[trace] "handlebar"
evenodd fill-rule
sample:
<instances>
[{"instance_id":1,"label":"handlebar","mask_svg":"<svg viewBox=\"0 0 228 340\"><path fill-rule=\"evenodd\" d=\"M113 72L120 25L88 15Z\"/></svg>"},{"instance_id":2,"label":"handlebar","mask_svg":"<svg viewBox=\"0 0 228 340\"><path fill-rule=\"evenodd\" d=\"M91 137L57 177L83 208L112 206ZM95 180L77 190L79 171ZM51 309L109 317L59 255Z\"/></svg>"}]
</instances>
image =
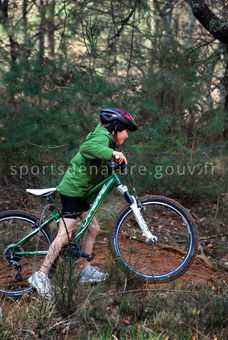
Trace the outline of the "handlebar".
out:
<instances>
[{"instance_id":1,"label":"handlebar","mask_svg":"<svg viewBox=\"0 0 228 340\"><path fill-rule=\"evenodd\" d=\"M111 161L107 163L108 168L110 172L113 170L120 170L120 174L123 175L127 176L129 172L129 166L126 164L122 163L120 164L113 161Z\"/></svg>"}]
</instances>

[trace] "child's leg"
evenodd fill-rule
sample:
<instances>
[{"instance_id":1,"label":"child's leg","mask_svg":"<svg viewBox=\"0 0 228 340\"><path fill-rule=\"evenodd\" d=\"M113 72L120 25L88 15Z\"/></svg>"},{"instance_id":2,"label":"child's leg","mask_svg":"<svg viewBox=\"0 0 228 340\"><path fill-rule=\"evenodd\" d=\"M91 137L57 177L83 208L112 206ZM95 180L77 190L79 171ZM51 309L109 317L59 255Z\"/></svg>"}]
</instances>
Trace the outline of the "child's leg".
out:
<instances>
[{"instance_id":1,"label":"child's leg","mask_svg":"<svg viewBox=\"0 0 228 340\"><path fill-rule=\"evenodd\" d=\"M61 218L58 233L56 237L50 246L47 254L41 267L39 271L44 272L42 273L48 274L49 271L52 265L59 254L62 248L69 240L71 238L73 229L76 219L70 218L65 218L64 221Z\"/></svg>"},{"instance_id":2,"label":"child's leg","mask_svg":"<svg viewBox=\"0 0 228 340\"><path fill-rule=\"evenodd\" d=\"M98 234L100 230L100 227L95 217L94 217L91 222L85 234L83 241L82 247L82 251L86 253L92 253L95 241ZM82 259L82 262L83 268L90 266L89 261L88 263L87 259ZM83 220L85 218L85 214L83 214L79 217Z\"/></svg>"}]
</instances>

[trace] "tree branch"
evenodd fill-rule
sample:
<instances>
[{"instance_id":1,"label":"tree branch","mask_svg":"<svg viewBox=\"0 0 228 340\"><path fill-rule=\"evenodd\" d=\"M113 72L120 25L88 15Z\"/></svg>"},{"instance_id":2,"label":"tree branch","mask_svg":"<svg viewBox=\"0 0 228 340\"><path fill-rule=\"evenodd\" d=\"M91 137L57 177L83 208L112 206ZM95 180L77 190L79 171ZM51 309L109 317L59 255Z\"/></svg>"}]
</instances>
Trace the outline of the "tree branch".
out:
<instances>
[{"instance_id":1,"label":"tree branch","mask_svg":"<svg viewBox=\"0 0 228 340\"><path fill-rule=\"evenodd\" d=\"M205 3L203 0L191 0L190 3L193 13L197 20L203 25L206 30L210 32L213 36L221 42L225 44L228 44L228 24L217 17L209 8Z\"/></svg>"},{"instance_id":2,"label":"tree branch","mask_svg":"<svg viewBox=\"0 0 228 340\"><path fill-rule=\"evenodd\" d=\"M127 17L122 20L121 21L121 25L120 27L114 35L108 39L109 41L109 42L114 39L119 37L127 24L128 24L128 22L135 12L139 3L140 3L140 0L135 0L135 2L133 6L133 7L129 13Z\"/></svg>"}]
</instances>

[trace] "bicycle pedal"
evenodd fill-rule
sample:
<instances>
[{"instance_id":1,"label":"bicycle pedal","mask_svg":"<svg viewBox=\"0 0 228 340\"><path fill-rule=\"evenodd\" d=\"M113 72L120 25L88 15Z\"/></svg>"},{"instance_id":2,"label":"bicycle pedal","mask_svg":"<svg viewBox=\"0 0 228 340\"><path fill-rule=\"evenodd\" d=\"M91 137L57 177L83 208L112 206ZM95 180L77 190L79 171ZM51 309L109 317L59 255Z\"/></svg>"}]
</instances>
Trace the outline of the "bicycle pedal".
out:
<instances>
[{"instance_id":1,"label":"bicycle pedal","mask_svg":"<svg viewBox=\"0 0 228 340\"><path fill-rule=\"evenodd\" d=\"M22 277L20 273L17 273L15 277L16 282L22 282L22 280L23 282Z\"/></svg>"}]
</instances>

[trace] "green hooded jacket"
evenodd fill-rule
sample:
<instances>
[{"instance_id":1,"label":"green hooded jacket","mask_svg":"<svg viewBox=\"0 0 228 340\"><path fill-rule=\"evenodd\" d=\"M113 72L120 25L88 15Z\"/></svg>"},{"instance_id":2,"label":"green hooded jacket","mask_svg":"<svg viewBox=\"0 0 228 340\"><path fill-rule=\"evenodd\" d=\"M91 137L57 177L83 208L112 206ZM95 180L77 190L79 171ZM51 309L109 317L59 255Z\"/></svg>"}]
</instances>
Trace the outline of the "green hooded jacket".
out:
<instances>
[{"instance_id":1,"label":"green hooded jacket","mask_svg":"<svg viewBox=\"0 0 228 340\"><path fill-rule=\"evenodd\" d=\"M60 183L56 188L58 192L62 194L67 196L78 197L83 197L88 190L93 187L96 182L102 177L102 170L105 165L112 157L113 149L114 145L111 133L105 128L98 124L95 130L87 135L86 140L80 147L78 152L70 162L70 165L64 175Z\"/></svg>"}]
</instances>

